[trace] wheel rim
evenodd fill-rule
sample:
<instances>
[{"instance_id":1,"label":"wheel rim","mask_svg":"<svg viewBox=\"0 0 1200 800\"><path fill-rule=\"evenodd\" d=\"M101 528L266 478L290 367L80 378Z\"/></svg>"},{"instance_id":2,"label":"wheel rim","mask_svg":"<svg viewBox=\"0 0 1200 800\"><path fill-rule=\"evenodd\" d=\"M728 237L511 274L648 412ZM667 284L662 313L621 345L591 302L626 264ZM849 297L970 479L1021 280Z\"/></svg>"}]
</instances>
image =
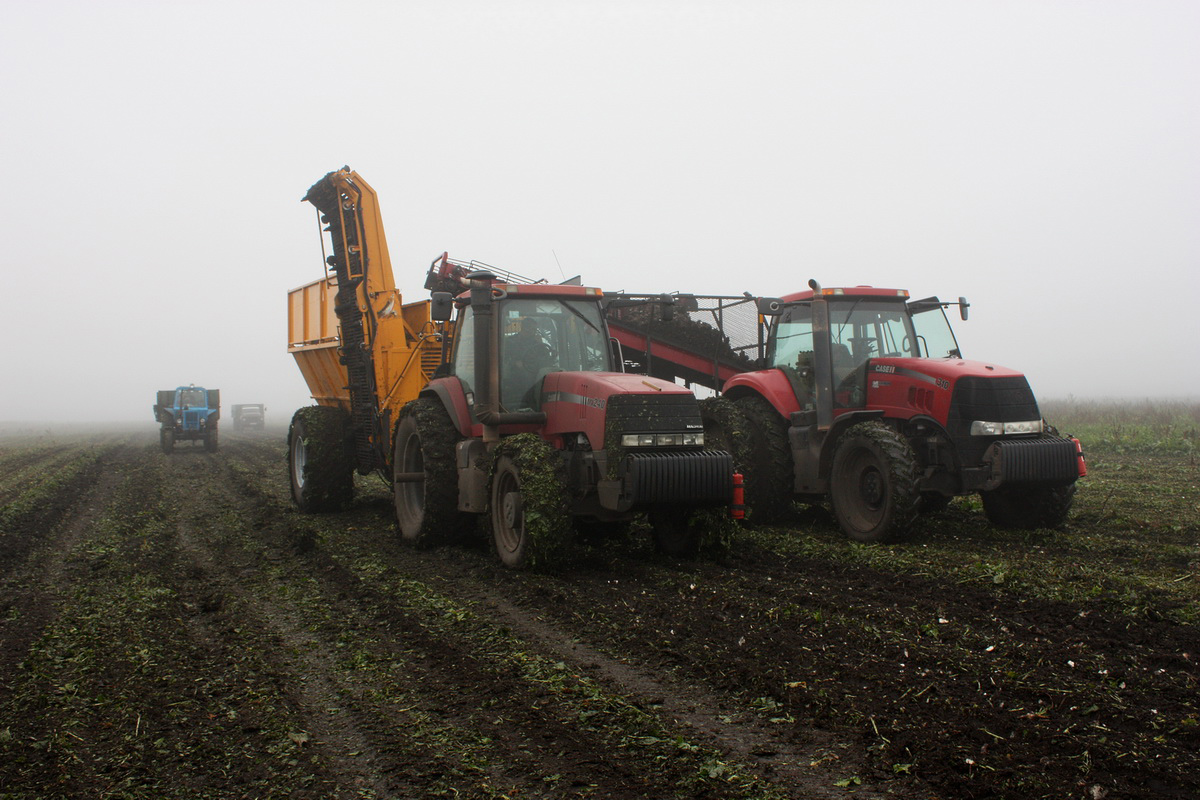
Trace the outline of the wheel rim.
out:
<instances>
[{"instance_id":1,"label":"wheel rim","mask_svg":"<svg viewBox=\"0 0 1200 800\"><path fill-rule=\"evenodd\" d=\"M869 465L861 472L859 480L859 493L865 507L873 511L878 511L882 506L884 495L884 479L879 470L873 465Z\"/></svg>"},{"instance_id":2,"label":"wheel rim","mask_svg":"<svg viewBox=\"0 0 1200 800\"><path fill-rule=\"evenodd\" d=\"M886 510L887 496L887 481L879 462L867 448L858 448L847 461L843 474L843 485L841 493L845 501L844 515L859 530L867 531L875 527L882 519Z\"/></svg>"},{"instance_id":3,"label":"wheel rim","mask_svg":"<svg viewBox=\"0 0 1200 800\"><path fill-rule=\"evenodd\" d=\"M519 482L510 467L506 467L497 475L495 492L496 506L494 510L494 522L496 546L505 553L515 553L520 547L523 534L523 510Z\"/></svg>"},{"instance_id":4,"label":"wheel rim","mask_svg":"<svg viewBox=\"0 0 1200 800\"><path fill-rule=\"evenodd\" d=\"M398 508L398 514L407 525L419 525L424 515L424 483L405 483L397 486L396 491L402 501ZM403 440L401 457L397 461L400 472L424 472L424 462L419 438L415 433Z\"/></svg>"},{"instance_id":5,"label":"wheel rim","mask_svg":"<svg viewBox=\"0 0 1200 800\"><path fill-rule=\"evenodd\" d=\"M307 450L304 442L302 430L297 430L292 441L292 451L293 479L298 489L302 492L306 485L306 478Z\"/></svg>"}]
</instances>

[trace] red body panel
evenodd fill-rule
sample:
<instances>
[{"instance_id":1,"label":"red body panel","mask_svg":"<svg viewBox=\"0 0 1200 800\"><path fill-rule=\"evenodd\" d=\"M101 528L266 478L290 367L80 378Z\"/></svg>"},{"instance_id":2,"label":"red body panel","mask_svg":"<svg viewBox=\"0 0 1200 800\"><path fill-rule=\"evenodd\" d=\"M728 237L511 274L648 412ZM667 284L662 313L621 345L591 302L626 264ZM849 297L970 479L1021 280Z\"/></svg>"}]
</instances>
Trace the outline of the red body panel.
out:
<instances>
[{"instance_id":1,"label":"red body panel","mask_svg":"<svg viewBox=\"0 0 1200 800\"><path fill-rule=\"evenodd\" d=\"M866 378L866 409L884 411L885 417L906 420L921 415L930 417L944 425L947 420L954 386L958 379L968 376L989 377L1022 377L1021 372L985 362L957 359L875 358L870 360ZM782 369L769 369L738 374L726 382L723 392L733 399L753 392L761 395L786 419L794 412L801 410L801 404ZM855 409L835 408L834 417Z\"/></svg>"},{"instance_id":2,"label":"red body panel","mask_svg":"<svg viewBox=\"0 0 1200 800\"><path fill-rule=\"evenodd\" d=\"M775 368L741 373L728 380L723 387L723 394L734 399L756 393L762 396L785 418L790 418L791 413L801 410L801 406L790 383L782 370Z\"/></svg>"},{"instance_id":3,"label":"red body panel","mask_svg":"<svg viewBox=\"0 0 1200 800\"><path fill-rule=\"evenodd\" d=\"M893 297L908 298L908 290L903 290L866 286L856 286L858 287L829 288L823 289L823 295L828 297L847 296L876 297ZM790 303L811 300L814 292L810 289L786 295L781 299L786 303Z\"/></svg>"},{"instance_id":4,"label":"red body panel","mask_svg":"<svg viewBox=\"0 0 1200 800\"><path fill-rule=\"evenodd\" d=\"M547 415L546 425L503 425L500 432L506 435L521 432L535 432L556 446L561 446L561 434L585 433L594 447L604 447L606 411L610 397L617 395L643 394L650 395L672 394L692 398L691 391L676 384L643 375L601 372L560 372L547 374L542 385L542 409ZM452 377L433 380L425 391L435 393L445 402L449 401L451 415L458 423L459 432L466 437L483 437L483 425L472 421L469 406L460 380Z\"/></svg>"},{"instance_id":5,"label":"red body panel","mask_svg":"<svg viewBox=\"0 0 1200 800\"><path fill-rule=\"evenodd\" d=\"M542 386L542 410L548 415L543 437L560 444L562 434L585 433L594 448L604 448L606 411L609 399L615 395L653 395L672 394L692 398L690 390L672 383L643 375L605 372L560 372L547 375Z\"/></svg>"},{"instance_id":6,"label":"red body panel","mask_svg":"<svg viewBox=\"0 0 1200 800\"><path fill-rule=\"evenodd\" d=\"M874 358L869 361L866 379L867 400L866 407L873 410L882 409L888 418L907 419L920 415L931 417L944 425L947 420L955 383L961 378L968 376L989 377L1021 377L1022 373L986 362L958 359L892 358Z\"/></svg>"}]
</instances>

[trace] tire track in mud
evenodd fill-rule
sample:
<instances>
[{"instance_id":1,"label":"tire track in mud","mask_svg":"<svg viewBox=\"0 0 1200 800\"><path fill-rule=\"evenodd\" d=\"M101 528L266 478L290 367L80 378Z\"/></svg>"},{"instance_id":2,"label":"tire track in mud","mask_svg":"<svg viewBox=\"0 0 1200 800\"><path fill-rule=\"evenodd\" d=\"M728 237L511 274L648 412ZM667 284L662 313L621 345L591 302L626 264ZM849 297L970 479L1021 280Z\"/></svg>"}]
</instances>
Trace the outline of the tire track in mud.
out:
<instances>
[{"instance_id":1,"label":"tire track in mud","mask_svg":"<svg viewBox=\"0 0 1200 800\"><path fill-rule=\"evenodd\" d=\"M198 455L205 478L192 488L194 482L170 480L173 469L165 471L162 486L173 504L172 533L178 562L173 571L187 575L183 590L190 598L188 605L198 611L183 620L192 639L230 648L231 626L242 631L238 638L253 642L281 695L301 721L293 735L299 750L308 751L329 797L390 797L407 795L405 782L388 779L387 773L399 773L401 765L389 762L388 750L402 749L388 733L379 709L366 699L371 690L338 663L338 655L299 611L271 590L269 574L296 556L272 542L256 549L253 537L271 526L275 503L230 466L236 459L248 473L280 469L279 449L244 437L225 437L219 453ZM168 467L179 467L179 461L168 461Z\"/></svg>"},{"instance_id":2,"label":"tire track in mud","mask_svg":"<svg viewBox=\"0 0 1200 800\"><path fill-rule=\"evenodd\" d=\"M635 555L629 563L609 563L582 570L582 585L566 603L553 587L578 583L578 574L563 578L516 573L497 568L488 554L455 548L417 553L400 545L392 528L390 507L385 495L359 503L357 514L339 515L342 524L359 528L357 547L373 553L397 573L430 586L440 594L464 604L496 629L510 629L526 644L600 682L636 706L648 710L679 735L725 754L791 796L819 797L844 795L845 789L835 782L852 775L864 781L854 787L859 796L901 796L909 789L926 798L934 793L908 780L887 780L872 789L860 736L839 734L791 720L772 722L771 708L753 708L740 691L732 694L705 681L703 667L693 668L688 655L634 647L602 630L581 625L563 607L602 607L611 603L608 578L630 570L672 576L697 566L673 561L663 568ZM727 566L699 566L724 575ZM677 623L688 625L688 612L685 608Z\"/></svg>"},{"instance_id":3,"label":"tire track in mud","mask_svg":"<svg viewBox=\"0 0 1200 800\"><path fill-rule=\"evenodd\" d=\"M308 715L339 752L371 754L369 766L377 772L397 773L413 767L413 759L396 763L392 754L403 749L386 729L405 723L405 714L376 707L362 699L380 686L357 685L358 677L329 666L336 661L332 640L345 631L365 632L376 657L404 664L404 683L397 689L411 694L406 711L439 717L437 725L448 737L467 737L457 743L482 761L496 787L515 785L540 797L550 783L558 787L551 795L585 789L598 782L603 797L675 796L680 776L667 773L648 782L643 761L612 750L598 734L568 722L577 709L551 692L530 691L529 683L490 649L504 649L501 642L473 642L454 631L439 630L437 615L393 598L376 583L366 583L335 556L318 547L295 559L291 548L308 540L303 537L289 542L286 527L253 523L268 544L267 557L292 574L284 581L290 584L306 577L321 586L318 590L336 623L315 623L320 632L313 641L314 621L299 618L244 585L221 582L249 603L254 617L267 621L267 628L294 652L303 649L300 671L319 674L301 693L298 703L311 709L328 706L329 695L357 698L350 705L351 731L348 738L322 725L319 715ZM251 469L233 468L231 480L245 499L255 495ZM212 563L197 535L181 523L181 532L199 561ZM445 753L425 753L442 760L441 769L477 772L445 761ZM273 509L259 497L258 514L277 516ZM468 787L479 780L466 773L457 782Z\"/></svg>"},{"instance_id":4,"label":"tire track in mud","mask_svg":"<svg viewBox=\"0 0 1200 800\"><path fill-rule=\"evenodd\" d=\"M55 617L57 602L67 594L67 587L81 566L72 561L77 545L86 537L116 488L125 478L119 466L140 449L130 438L107 442L103 445L94 466L79 473L58 493L72 498L69 504L60 504L43 513L35 513L3 534L3 544L0 551L0 703L10 694L13 677L32 645ZM54 447L49 454L51 462L74 447ZM33 458L25 463L45 464L49 459Z\"/></svg>"},{"instance_id":5,"label":"tire track in mud","mask_svg":"<svg viewBox=\"0 0 1200 800\"><path fill-rule=\"evenodd\" d=\"M560 579L509 572L494 566L488 555L452 548L430 552L415 552L399 545L384 515L384 526L362 526L358 548L378 555L390 569L410 580L423 582L439 594L462 603L494 628L511 630L527 647L567 664L659 719L675 735L714 749L735 760L788 797L842 797L846 790L836 782L851 776L862 782L854 787L858 797L904 796L905 782L890 781L873 788L859 742L789 720L772 722L765 709L752 709L742 697L732 696L687 678L683 664L655 649L623 648L602 631L587 629L563 611L563 606L602 606L609 603L604 586L591 585L578 591L568 604L557 591L527 590L525 584L558 586L573 582L576 576ZM653 572L655 568L641 563L638 568ZM381 502L378 512L386 515L388 508ZM923 788L920 797L935 796Z\"/></svg>"},{"instance_id":6,"label":"tire track in mud","mask_svg":"<svg viewBox=\"0 0 1200 800\"><path fill-rule=\"evenodd\" d=\"M655 669L632 659L617 659L588 644L578 633L570 634L546 619L539 611L521 607L493 591L479 591L479 602L495 619L567 662L593 675L640 706L652 708L692 738L717 749L750 766L767 781L784 783L790 793L807 798L844 797L846 793L822 766L836 760L842 774L865 775L864 763L850 742L841 740L829 732L808 728L801 737L779 735L778 728L759 713L699 685L685 681L672 669ZM865 798L892 797L867 786L860 786L855 796Z\"/></svg>"},{"instance_id":7,"label":"tire track in mud","mask_svg":"<svg viewBox=\"0 0 1200 800\"><path fill-rule=\"evenodd\" d=\"M37 476L48 471L58 464L68 461L72 454L80 452L80 448L76 446L57 444L42 449L32 448L0 448L0 474L3 478L0 488L0 506L4 505L20 495L26 488L37 483Z\"/></svg>"}]
</instances>

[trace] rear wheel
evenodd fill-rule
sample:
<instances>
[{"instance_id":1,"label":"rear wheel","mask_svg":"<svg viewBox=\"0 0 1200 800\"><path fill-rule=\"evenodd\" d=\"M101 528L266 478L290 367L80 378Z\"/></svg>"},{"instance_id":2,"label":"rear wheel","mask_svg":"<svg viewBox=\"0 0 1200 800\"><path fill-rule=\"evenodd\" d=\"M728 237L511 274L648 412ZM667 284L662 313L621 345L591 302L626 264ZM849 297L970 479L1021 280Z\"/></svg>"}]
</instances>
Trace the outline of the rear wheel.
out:
<instances>
[{"instance_id":1,"label":"rear wheel","mask_svg":"<svg viewBox=\"0 0 1200 800\"><path fill-rule=\"evenodd\" d=\"M162 451L167 454L172 454L175 442L175 431L171 428L164 427L160 431L160 443Z\"/></svg>"},{"instance_id":2,"label":"rear wheel","mask_svg":"<svg viewBox=\"0 0 1200 800\"><path fill-rule=\"evenodd\" d=\"M493 547L502 564L514 568L533 567L544 568L552 565L559 558L572 530L566 493L565 470L561 458L542 440L534 434L519 434L505 440L498 448L492 479L490 509Z\"/></svg>"},{"instance_id":3,"label":"rear wheel","mask_svg":"<svg viewBox=\"0 0 1200 800\"><path fill-rule=\"evenodd\" d=\"M205 450L209 452L216 452L218 449L218 429L215 424L207 430L204 441Z\"/></svg>"},{"instance_id":4,"label":"rear wheel","mask_svg":"<svg viewBox=\"0 0 1200 800\"><path fill-rule=\"evenodd\" d=\"M893 540L904 534L916 515L919 501L917 461L909 444L899 433L880 422L870 421L851 426L838 441L832 466L830 496L834 513L841 527L852 539L862 542L879 542Z\"/></svg>"},{"instance_id":5,"label":"rear wheel","mask_svg":"<svg viewBox=\"0 0 1200 800\"><path fill-rule=\"evenodd\" d=\"M354 492L354 463L348 441L350 426L349 416L339 408L322 406L311 406L297 410L293 418L288 435L289 469L293 501L303 511L312 513L341 510L351 503Z\"/></svg>"},{"instance_id":6,"label":"rear wheel","mask_svg":"<svg viewBox=\"0 0 1200 800\"><path fill-rule=\"evenodd\" d=\"M980 493L986 515L991 523L997 527L1031 530L1041 528L1053 528L1062 524L1067 517L1072 505L1076 487L1073 483L1059 486L1023 485L1003 486L997 489Z\"/></svg>"},{"instance_id":7,"label":"rear wheel","mask_svg":"<svg viewBox=\"0 0 1200 800\"><path fill-rule=\"evenodd\" d=\"M404 405L394 439L393 464L393 494L396 517L403 540L417 547L431 547L462 538L462 533L469 528L468 515L458 511L458 485L454 446L460 437L451 419L441 404L434 399L420 398ZM422 476L420 480L399 481L395 478L405 474Z\"/></svg>"}]
</instances>

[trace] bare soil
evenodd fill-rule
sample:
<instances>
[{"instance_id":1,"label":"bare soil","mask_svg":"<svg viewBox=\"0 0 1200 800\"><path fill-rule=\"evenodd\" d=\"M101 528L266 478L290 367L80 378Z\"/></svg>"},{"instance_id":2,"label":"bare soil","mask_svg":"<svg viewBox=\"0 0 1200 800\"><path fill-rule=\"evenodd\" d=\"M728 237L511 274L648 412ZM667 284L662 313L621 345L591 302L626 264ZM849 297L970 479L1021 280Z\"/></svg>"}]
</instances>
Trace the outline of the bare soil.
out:
<instances>
[{"instance_id":1,"label":"bare soil","mask_svg":"<svg viewBox=\"0 0 1200 800\"><path fill-rule=\"evenodd\" d=\"M975 504L962 500L922 523L907 542L882 548L849 544L822 509L799 512L786 525L742 531L723 560L682 561L656 556L640 530L615 540L580 540L553 574L500 568L480 535L474 545L419 552L401 545L382 481L358 477L358 499L343 513L304 516L289 504L283 432L227 434L215 454L184 445L164 456L153 429L0 443L0 798L120 797L465 798L1192 798L1200 795L1197 465L1187 458L1128 458L1096 463L1065 531L996 532Z\"/></svg>"}]
</instances>

